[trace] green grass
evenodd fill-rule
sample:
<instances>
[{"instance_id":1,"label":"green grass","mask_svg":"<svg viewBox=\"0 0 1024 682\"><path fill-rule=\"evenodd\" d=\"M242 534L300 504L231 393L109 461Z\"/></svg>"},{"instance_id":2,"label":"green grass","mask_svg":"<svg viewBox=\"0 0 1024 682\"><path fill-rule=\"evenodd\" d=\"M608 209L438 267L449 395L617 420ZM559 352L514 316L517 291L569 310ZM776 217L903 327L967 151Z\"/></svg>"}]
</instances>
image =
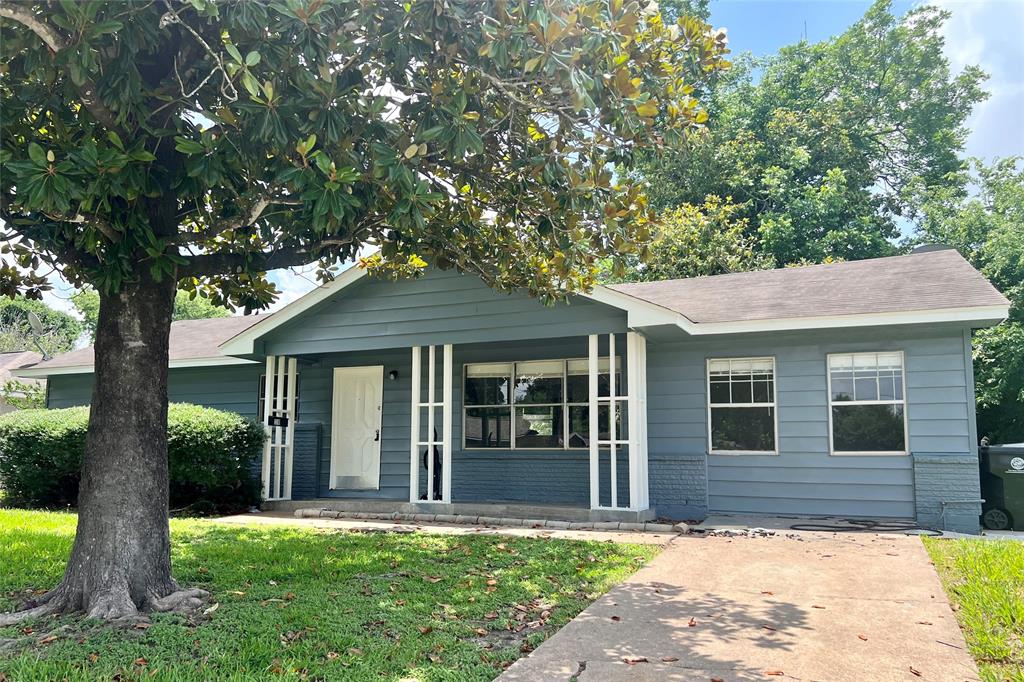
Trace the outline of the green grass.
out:
<instances>
[{"instance_id":1,"label":"green grass","mask_svg":"<svg viewBox=\"0 0 1024 682\"><path fill-rule=\"evenodd\" d=\"M0 631L0 677L13 681L63 679L249 680L280 676L295 679L394 680L488 680L571 619L601 593L636 570L658 550L650 546L540 539L414 534L369 534L276 527L239 527L198 520L172 520L174 573L181 584L209 589L217 610L192 622L177 614L155 615L150 628L113 629L99 622L67 617L38 621ZM50 588L59 581L74 536L75 518L72 514L0 510L0 610L12 609L32 591Z\"/></svg>"},{"instance_id":2,"label":"green grass","mask_svg":"<svg viewBox=\"0 0 1024 682\"><path fill-rule=\"evenodd\" d=\"M968 646L980 669L982 679L991 682L1002 680L1024 681L1024 543L1016 541L994 541L967 539L955 540L924 538L924 542L956 611L957 618L964 632Z\"/></svg>"}]
</instances>

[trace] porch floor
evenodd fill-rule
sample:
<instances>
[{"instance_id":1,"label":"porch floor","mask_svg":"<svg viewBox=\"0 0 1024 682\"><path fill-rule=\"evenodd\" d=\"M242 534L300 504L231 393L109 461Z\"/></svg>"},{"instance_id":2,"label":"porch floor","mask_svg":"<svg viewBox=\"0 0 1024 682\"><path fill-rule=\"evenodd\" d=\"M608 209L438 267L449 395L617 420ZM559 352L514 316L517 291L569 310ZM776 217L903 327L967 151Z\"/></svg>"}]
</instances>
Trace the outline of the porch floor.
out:
<instances>
[{"instance_id":1,"label":"porch floor","mask_svg":"<svg viewBox=\"0 0 1024 682\"><path fill-rule=\"evenodd\" d=\"M262 504L262 510L290 512L300 509L322 509L340 511L378 513L390 512L462 515L525 519L556 520L575 522L594 521L642 522L653 520L657 517L654 508L642 511L612 510L593 510L583 507L520 502L456 502L448 504L420 502L415 503L399 500L325 498L317 498L307 500L267 501Z\"/></svg>"}]
</instances>

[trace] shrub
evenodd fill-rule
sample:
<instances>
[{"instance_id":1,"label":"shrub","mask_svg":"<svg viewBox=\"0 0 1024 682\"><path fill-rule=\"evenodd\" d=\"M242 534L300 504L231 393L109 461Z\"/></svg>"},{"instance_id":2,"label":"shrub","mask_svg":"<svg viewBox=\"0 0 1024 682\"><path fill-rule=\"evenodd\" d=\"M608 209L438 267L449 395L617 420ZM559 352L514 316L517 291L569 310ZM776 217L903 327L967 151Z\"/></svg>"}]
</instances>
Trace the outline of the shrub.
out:
<instances>
[{"instance_id":1,"label":"shrub","mask_svg":"<svg viewBox=\"0 0 1024 682\"><path fill-rule=\"evenodd\" d=\"M171 404L169 410L168 437L171 508L206 512L231 511L258 503L259 487L253 465L262 451L264 432L259 424L232 413L189 404ZM6 491L5 503L27 506L58 507L76 504L89 413L88 406L52 410L27 410L0 416L0 487Z\"/></svg>"}]
</instances>

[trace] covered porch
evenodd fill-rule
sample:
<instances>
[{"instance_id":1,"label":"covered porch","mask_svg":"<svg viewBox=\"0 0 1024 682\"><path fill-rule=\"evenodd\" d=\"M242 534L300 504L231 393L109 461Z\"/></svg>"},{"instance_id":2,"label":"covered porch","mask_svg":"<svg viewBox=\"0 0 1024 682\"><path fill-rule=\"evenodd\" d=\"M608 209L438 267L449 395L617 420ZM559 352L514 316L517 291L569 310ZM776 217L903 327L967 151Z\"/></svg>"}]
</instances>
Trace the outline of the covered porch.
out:
<instances>
[{"instance_id":1,"label":"covered porch","mask_svg":"<svg viewBox=\"0 0 1024 682\"><path fill-rule=\"evenodd\" d=\"M281 510L315 507L345 511L421 513L586 521L634 521L651 519L647 474L646 338L636 330L524 341L445 343L373 351L265 356L266 376L275 378L261 396L262 416L268 435L260 470L266 507Z\"/></svg>"}]
</instances>

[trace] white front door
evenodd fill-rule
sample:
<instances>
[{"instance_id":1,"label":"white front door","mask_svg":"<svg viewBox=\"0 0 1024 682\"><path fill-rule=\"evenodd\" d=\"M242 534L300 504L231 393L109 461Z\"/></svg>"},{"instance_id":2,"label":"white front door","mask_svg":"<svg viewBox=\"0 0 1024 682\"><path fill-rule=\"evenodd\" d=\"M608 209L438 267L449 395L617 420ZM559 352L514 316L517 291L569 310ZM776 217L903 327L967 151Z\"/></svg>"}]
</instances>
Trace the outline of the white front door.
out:
<instances>
[{"instance_id":1,"label":"white front door","mask_svg":"<svg viewBox=\"0 0 1024 682\"><path fill-rule=\"evenodd\" d=\"M384 366L363 367L340 367L334 369L331 444L331 459L330 488L340 490L379 490L383 377Z\"/></svg>"}]
</instances>

